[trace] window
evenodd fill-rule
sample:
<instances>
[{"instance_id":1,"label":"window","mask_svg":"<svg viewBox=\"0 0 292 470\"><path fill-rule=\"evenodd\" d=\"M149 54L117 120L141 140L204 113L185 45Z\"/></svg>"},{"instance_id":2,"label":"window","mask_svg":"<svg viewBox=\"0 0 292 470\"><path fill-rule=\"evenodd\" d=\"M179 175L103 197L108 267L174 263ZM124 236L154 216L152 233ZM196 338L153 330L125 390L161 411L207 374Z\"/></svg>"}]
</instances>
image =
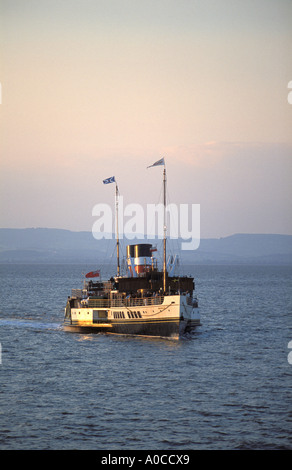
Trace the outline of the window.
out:
<instances>
[{"instance_id":1,"label":"window","mask_svg":"<svg viewBox=\"0 0 292 470\"><path fill-rule=\"evenodd\" d=\"M125 314L121 311L115 311L117 312L113 312L113 316L115 319L120 318L125 318Z\"/></svg>"}]
</instances>

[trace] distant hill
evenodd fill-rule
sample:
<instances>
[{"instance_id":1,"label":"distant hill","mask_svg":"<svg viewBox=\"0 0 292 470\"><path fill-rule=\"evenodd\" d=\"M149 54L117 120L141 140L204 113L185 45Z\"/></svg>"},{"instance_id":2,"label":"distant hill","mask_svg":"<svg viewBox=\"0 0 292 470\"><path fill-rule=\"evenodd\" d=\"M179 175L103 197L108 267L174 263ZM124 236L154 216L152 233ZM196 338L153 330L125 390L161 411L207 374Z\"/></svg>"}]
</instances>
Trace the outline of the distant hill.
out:
<instances>
[{"instance_id":1,"label":"distant hill","mask_svg":"<svg viewBox=\"0 0 292 470\"><path fill-rule=\"evenodd\" d=\"M96 263L98 259L105 260L115 256L115 239L103 239L97 240L93 237L91 232L75 232L67 230L42 228L29 228L27 229L0 229L0 263ZM180 240L170 240L168 245L172 252L177 251L184 264L251 264L292 265L292 236L288 235L267 234L237 234L217 239L202 239L199 248L194 251L180 251ZM129 244L141 242L147 243L147 240L129 240L125 238L121 242L121 248ZM162 246L161 240L149 240L150 243Z\"/></svg>"}]
</instances>

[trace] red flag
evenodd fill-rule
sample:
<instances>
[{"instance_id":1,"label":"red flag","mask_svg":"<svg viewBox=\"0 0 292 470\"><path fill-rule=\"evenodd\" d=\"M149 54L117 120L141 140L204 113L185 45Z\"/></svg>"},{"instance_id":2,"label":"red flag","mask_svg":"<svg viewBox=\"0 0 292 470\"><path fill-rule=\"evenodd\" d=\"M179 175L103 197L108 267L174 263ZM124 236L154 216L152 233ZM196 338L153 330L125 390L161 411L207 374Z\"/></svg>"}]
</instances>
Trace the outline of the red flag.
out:
<instances>
[{"instance_id":1,"label":"red flag","mask_svg":"<svg viewBox=\"0 0 292 470\"><path fill-rule=\"evenodd\" d=\"M98 270L94 271L92 271L86 274L85 277L88 278L99 277L100 275L100 271Z\"/></svg>"}]
</instances>

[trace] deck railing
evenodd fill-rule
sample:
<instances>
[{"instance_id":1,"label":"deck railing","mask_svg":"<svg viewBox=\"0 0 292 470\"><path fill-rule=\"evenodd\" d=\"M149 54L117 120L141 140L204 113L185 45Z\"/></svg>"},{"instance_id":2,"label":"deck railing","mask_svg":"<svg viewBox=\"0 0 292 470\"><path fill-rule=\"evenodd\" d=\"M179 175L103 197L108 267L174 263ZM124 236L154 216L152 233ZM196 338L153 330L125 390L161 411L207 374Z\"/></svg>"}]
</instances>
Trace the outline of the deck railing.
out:
<instances>
[{"instance_id":1,"label":"deck railing","mask_svg":"<svg viewBox=\"0 0 292 470\"><path fill-rule=\"evenodd\" d=\"M131 307L151 305L162 305L164 298L163 296L157 296L155 297L129 298L115 299L89 299L88 306L92 308L100 308L105 307L103 308L118 307Z\"/></svg>"}]
</instances>

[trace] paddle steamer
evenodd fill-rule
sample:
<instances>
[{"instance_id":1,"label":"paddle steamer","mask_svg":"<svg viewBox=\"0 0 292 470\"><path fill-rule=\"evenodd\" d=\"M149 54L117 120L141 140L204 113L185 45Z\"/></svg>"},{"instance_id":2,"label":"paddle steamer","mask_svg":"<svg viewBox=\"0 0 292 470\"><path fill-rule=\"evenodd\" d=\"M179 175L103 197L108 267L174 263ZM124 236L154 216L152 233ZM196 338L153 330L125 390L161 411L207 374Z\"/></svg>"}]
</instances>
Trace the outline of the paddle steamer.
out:
<instances>
[{"instance_id":1,"label":"paddle steamer","mask_svg":"<svg viewBox=\"0 0 292 470\"><path fill-rule=\"evenodd\" d=\"M85 276L91 280L84 280L84 289L72 289L72 294L68 298L65 310L64 326L66 330L89 333L89 332L130 335L168 337L177 339L200 324L200 317L197 299L194 295L195 284L192 277L173 275L176 259L170 256L167 262L166 255L166 221L164 212L163 265L162 269L159 269L157 260L154 256L156 249L149 243L127 245L127 272L124 276L120 274L120 247L117 223L116 228L117 274L107 281L93 280L91 279L99 276L99 271L89 273ZM116 209L118 222L118 188L115 178L104 179L104 183L115 182L116 186ZM164 165L163 175L164 209L166 208L166 170ZM151 166L164 164L163 158Z\"/></svg>"}]
</instances>

